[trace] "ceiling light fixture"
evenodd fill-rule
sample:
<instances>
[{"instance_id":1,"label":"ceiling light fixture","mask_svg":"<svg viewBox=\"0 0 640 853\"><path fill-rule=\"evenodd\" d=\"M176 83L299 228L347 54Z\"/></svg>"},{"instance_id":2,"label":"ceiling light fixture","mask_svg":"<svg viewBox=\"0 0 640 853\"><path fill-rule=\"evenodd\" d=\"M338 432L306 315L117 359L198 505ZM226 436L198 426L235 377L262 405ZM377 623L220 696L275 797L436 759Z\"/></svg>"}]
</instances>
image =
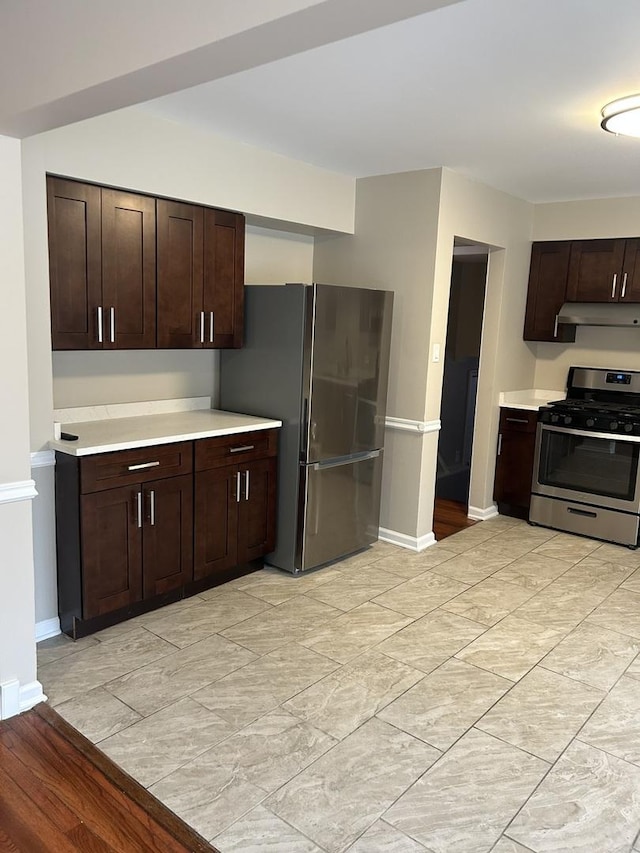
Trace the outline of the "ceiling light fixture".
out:
<instances>
[{"instance_id":1,"label":"ceiling light fixture","mask_svg":"<svg viewBox=\"0 0 640 853\"><path fill-rule=\"evenodd\" d=\"M601 127L605 130L614 134L640 137L640 93L615 100L605 105L601 110L602 118Z\"/></svg>"}]
</instances>

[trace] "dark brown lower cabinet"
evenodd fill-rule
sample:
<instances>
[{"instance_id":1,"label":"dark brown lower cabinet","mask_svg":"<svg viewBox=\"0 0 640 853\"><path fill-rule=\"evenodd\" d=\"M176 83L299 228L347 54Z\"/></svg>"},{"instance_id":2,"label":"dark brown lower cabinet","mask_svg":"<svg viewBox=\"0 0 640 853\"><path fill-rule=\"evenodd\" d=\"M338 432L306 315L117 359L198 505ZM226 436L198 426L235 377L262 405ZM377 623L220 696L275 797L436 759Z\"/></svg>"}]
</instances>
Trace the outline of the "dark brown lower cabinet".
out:
<instances>
[{"instance_id":1,"label":"dark brown lower cabinet","mask_svg":"<svg viewBox=\"0 0 640 853\"><path fill-rule=\"evenodd\" d=\"M194 579L198 580L227 569L232 566L257 559L275 548L276 466L275 457L196 472L195 478L195 534Z\"/></svg>"},{"instance_id":2,"label":"dark brown lower cabinet","mask_svg":"<svg viewBox=\"0 0 640 853\"><path fill-rule=\"evenodd\" d=\"M494 499L497 503L500 514L528 519L530 503L537 421L537 411L503 408L500 415L498 450L494 486Z\"/></svg>"},{"instance_id":3,"label":"dark brown lower cabinet","mask_svg":"<svg viewBox=\"0 0 640 853\"><path fill-rule=\"evenodd\" d=\"M56 453L56 515L59 613L62 631L76 638L260 567L259 558L275 549L276 473L277 430L268 430L247 435L234 435L79 457ZM194 457L198 468L194 478Z\"/></svg>"}]
</instances>

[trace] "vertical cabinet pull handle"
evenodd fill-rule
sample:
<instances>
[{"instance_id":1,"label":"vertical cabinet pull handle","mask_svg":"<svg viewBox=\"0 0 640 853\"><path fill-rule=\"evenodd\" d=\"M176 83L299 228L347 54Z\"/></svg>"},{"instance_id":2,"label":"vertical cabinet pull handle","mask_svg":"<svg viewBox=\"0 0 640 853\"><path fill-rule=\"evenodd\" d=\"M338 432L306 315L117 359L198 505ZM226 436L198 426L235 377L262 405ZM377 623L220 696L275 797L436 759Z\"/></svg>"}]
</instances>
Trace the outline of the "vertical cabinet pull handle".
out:
<instances>
[{"instance_id":1,"label":"vertical cabinet pull handle","mask_svg":"<svg viewBox=\"0 0 640 853\"><path fill-rule=\"evenodd\" d=\"M205 323L205 315L204 311L200 311L200 343L204 343L205 329L204 327Z\"/></svg>"},{"instance_id":2,"label":"vertical cabinet pull handle","mask_svg":"<svg viewBox=\"0 0 640 853\"><path fill-rule=\"evenodd\" d=\"M627 282L628 274L626 271L623 276L623 280L621 293L620 298L623 299L625 298Z\"/></svg>"},{"instance_id":3,"label":"vertical cabinet pull handle","mask_svg":"<svg viewBox=\"0 0 640 853\"><path fill-rule=\"evenodd\" d=\"M559 315L557 314L556 313L554 328L554 338L557 338L558 330L559 319Z\"/></svg>"},{"instance_id":4,"label":"vertical cabinet pull handle","mask_svg":"<svg viewBox=\"0 0 640 853\"><path fill-rule=\"evenodd\" d=\"M103 310L102 306L97 306L97 322L98 342L103 344Z\"/></svg>"},{"instance_id":5,"label":"vertical cabinet pull handle","mask_svg":"<svg viewBox=\"0 0 640 853\"><path fill-rule=\"evenodd\" d=\"M137 527L142 529L143 523L143 519L142 496L142 491L138 491L136 495L137 513Z\"/></svg>"},{"instance_id":6,"label":"vertical cabinet pull handle","mask_svg":"<svg viewBox=\"0 0 640 853\"><path fill-rule=\"evenodd\" d=\"M236 471L236 502L239 503L241 499L241 476L240 471Z\"/></svg>"},{"instance_id":7,"label":"vertical cabinet pull handle","mask_svg":"<svg viewBox=\"0 0 640 853\"><path fill-rule=\"evenodd\" d=\"M245 472L245 501L249 501L250 485L250 473L248 469Z\"/></svg>"},{"instance_id":8,"label":"vertical cabinet pull handle","mask_svg":"<svg viewBox=\"0 0 640 853\"><path fill-rule=\"evenodd\" d=\"M155 526L155 490L149 490L150 506L150 522L151 526Z\"/></svg>"},{"instance_id":9,"label":"vertical cabinet pull handle","mask_svg":"<svg viewBox=\"0 0 640 853\"><path fill-rule=\"evenodd\" d=\"M115 308L112 306L110 309L110 342L113 343L115 342Z\"/></svg>"},{"instance_id":10,"label":"vertical cabinet pull handle","mask_svg":"<svg viewBox=\"0 0 640 853\"><path fill-rule=\"evenodd\" d=\"M502 447L502 435L503 434L499 433L498 440L498 444L497 455L500 456Z\"/></svg>"},{"instance_id":11,"label":"vertical cabinet pull handle","mask_svg":"<svg viewBox=\"0 0 640 853\"><path fill-rule=\"evenodd\" d=\"M214 338L214 313L212 310L209 315L210 317L210 329L209 342L213 344Z\"/></svg>"},{"instance_id":12,"label":"vertical cabinet pull handle","mask_svg":"<svg viewBox=\"0 0 640 853\"><path fill-rule=\"evenodd\" d=\"M614 273L613 276L612 286L611 297L613 299L615 299L615 295L617 283L617 273Z\"/></svg>"}]
</instances>

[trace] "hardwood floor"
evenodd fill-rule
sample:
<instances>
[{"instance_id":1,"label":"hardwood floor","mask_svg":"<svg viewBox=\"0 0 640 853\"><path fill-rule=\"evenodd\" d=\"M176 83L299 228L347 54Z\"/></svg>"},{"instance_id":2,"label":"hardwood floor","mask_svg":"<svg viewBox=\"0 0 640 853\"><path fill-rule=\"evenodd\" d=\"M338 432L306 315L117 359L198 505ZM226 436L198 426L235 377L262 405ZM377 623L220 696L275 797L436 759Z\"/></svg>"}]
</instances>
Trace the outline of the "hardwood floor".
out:
<instances>
[{"instance_id":1,"label":"hardwood floor","mask_svg":"<svg viewBox=\"0 0 640 853\"><path fill-rule=\"evenodd\" d=\"M0 723L0 850L24 853L177 853L217 853L214 848L113 763L47 705L41 704L31 711Z\"/></svg>"},{"instance_id":2,"label":"hardwood floor","mask_svg":"<svg viewBox=\"0 0 640 853\"><path fill-rule=\"evenodd\" d=\"M436 540L439 541L477 523L477 522L467 517L467 505L455 501L436 498L435 502L433 527Z\"/></svg>"}]
</instances>

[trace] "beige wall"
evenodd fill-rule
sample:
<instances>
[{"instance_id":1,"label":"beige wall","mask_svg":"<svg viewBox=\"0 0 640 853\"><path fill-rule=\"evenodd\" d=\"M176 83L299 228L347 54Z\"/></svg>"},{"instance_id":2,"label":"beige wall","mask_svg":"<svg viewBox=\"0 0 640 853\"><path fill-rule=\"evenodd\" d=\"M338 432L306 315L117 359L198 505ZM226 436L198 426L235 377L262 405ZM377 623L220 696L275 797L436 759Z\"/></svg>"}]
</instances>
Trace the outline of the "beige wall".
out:
<instances>
[{"instance_id":1,"label":"beige wall","mask_svg":"<svg viewBox=\"0 0 640 853\"><path fill-rule=\"evenodd\" d=\"M28 396L27 391L27 356L25 283L20 172L21 162L19 141L0 136L0 295L0 382L3 412L0 425L0 542L2 546L0 556L0 706L4 714L14 713L25 689L36 682L34 592L34 572L32 547L31 502L27 496L33 485L30 481ZM9 502L11 495L16 499Z\"/></svg>"},{"instance_id":2,"label":"beige wall","mask_svg":"<svg viewBox=\"0 0 640 853\"><path fill-rule=\"evenodd\" d=\"M388 415L421 422L426 429L439 419L444 363L429 360L435 343L444 354L454 238L460 237L492 247L489 262L478 400L474 438L470 503L480 513L491 511L499 391L530 387L535 373L535 357L522 339L533 210L530 204L441 169L363 179L357 183L356 236L316 240L314 277L390 288L396 291ZM432 528L438 432L413 433L387 430L381 526L412 539L418 546L428 538Z\"/></svg>"},{"instance_id":3,"label":"beige wall","mask_svg":"<svg viewBox=\"0 0 640 853\"><path fill-rule=\"evenodd\" d=\"M425 396L428 367L428 333L430 322L441 176L440 169L367 178L357 181L356 208L356 234L352 237L317 238L314 259L314 279L393 290L395 295L387 414L391 417L421 422L425 420ZM421 484L426 445L434 445L433 435L419 432L386 430L381 526L416 540L431 531L431 518L428 525L420 524Z\"/></svg>"},{"instance_id":4,"label":"beige wall","mask_svg":"<svg viewBox=\"0 0 640 853\"><path fill-rule=\"evenodd\" d=\"M536 363L530 349L522 340L522 334L530 252L533 205L445 169L443 175L438 235L438 252L434 285L434 303L431 330L431 344L446 340L447 313L454 237L458 237L492 247L489 256L473 448L469 504L473 511L485 512L493 506L492 500L498 417L498 398L501 391L532 387ZM430 365L427 395L429 410L439 415L442 385L443 363ZM432 502L435 486L435 457L432 461L432 478L422 483Z\"/></svg>"},{"instance_id":5,"label":"beige wall","mask_svg":"<svg viewBox=\"0 0 640 853\"><path fill-rule=\"evenodd\" d=\"M599 327L577 327L575 344L538 343L529 345L536 356L535 386L540 388L565 389L569 366L576 365L603 367L616 367L640 370L640 330ZM533 240L558 240L627 237L637 237L640 233L640 197L630 197L535 205Z\"/></svg>"}]
</instances>

